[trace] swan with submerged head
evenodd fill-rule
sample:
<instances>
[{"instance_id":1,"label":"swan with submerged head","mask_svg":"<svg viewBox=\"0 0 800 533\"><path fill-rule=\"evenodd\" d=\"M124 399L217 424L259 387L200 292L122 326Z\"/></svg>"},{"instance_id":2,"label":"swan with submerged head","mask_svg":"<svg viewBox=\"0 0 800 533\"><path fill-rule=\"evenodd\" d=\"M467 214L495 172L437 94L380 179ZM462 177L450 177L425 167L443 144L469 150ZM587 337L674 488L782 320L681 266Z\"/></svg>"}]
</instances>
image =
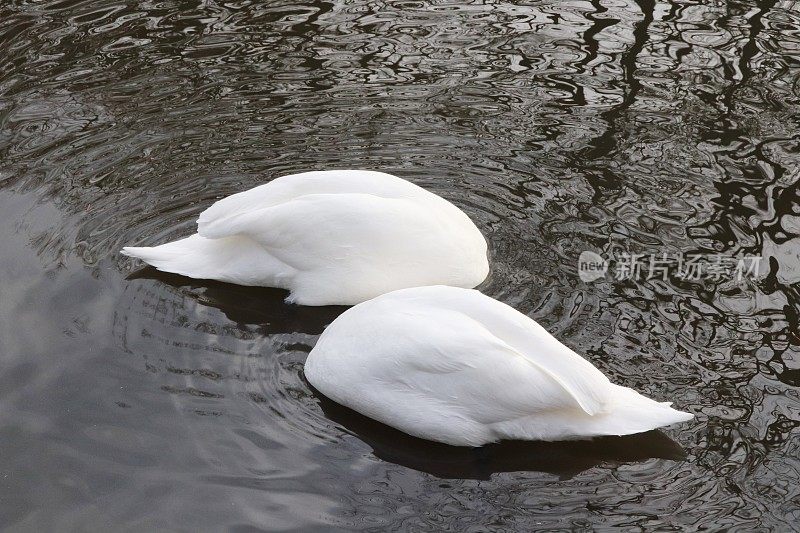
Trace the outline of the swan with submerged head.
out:
<instances>
[{"instance_id":1,"label":"swan with submerged head","mask_svg":"<svg viewBox=\"0 0 800 533\"><path fill-rule=\"evenodd\" d=\"M441 286L429 286L394 291L358 305L344 312L327 327L308 357L304 371L309 383L326 396L356 411L416 437L461 446L479 446L500 440L560 440L634 434L691 419L692 415L650 399L629 388L613 384L597 368L553 337L538 323L514 309L475 290Z\"/></svg>"},{"instance_id":2,"label":"swan with submerged head","mask_svg":"<svg viewBox=\"0 0 800 533\"><path fill-rule=\"evenodd\" d=\"M281 177L258 187L221 199L199 215L197 233L189 237L155 247L125 247L122 253L142 260L159 270L193 278L217 280L241 285L275 287L291 291L287 301L305 305L352 305L400 288L439 284L471 288L482 282L489 273L486 240L466 214L445 199L405 180L387 173L359 170L309 172Z\"/></svg>"}]
</instances>

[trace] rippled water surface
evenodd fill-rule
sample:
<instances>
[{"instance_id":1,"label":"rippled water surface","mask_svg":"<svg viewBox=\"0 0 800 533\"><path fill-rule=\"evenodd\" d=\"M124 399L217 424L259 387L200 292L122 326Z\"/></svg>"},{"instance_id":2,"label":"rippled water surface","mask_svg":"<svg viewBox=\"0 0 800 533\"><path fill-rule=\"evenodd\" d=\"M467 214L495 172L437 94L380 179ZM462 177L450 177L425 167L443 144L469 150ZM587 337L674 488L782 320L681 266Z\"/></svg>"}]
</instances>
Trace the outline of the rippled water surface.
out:
<instances>
[{"instance_id":1,"label":"rippled water surface","mask_svg":"<svg viewBox=\"0 0 800 533\"><path fill-rule=\"evenodd\" d=\"M601 529L787 531L800 524L800 114L800 3L792 0L733 1L645 0L264 2L207 0L3 0L0 7L0 527L15 531L186 530L396 530L508 531ZM482 290L535 318L616 381L696 414L696 420L640 436L565 444L502 444L475 451L425 444L365 420L315 395L303 378L302 363L321 332L343 309L287 306L280 291L249 289L158 274L117 254L123 244L157 244L191 232L196 215L216 199L291 172L328 168L368 168L392 172L437 192L467 211L490 240L493 270ZM577 259L582 250L763 256L763 273L739 284L723 279L602 279L589 284L578 279Z\"/></svg>"}]
</instances>

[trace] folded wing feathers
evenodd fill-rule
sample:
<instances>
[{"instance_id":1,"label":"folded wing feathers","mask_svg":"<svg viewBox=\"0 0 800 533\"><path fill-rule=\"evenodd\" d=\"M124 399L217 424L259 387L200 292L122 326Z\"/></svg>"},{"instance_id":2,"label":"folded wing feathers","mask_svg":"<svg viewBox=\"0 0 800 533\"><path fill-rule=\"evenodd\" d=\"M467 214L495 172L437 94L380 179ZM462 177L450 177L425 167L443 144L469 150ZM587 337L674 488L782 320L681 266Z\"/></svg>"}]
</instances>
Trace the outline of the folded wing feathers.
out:
<instances>
[{"instance_id":1,"label":"folded wing feathers","mask_svg":"<svg viewBox=\"0 0 800 533\"><path fill-rule=\"evenodd\" d=\"M588 383L578 375L582 369L577 367L575 376L565 376L559 373L558 369L550 367L542 361L520 352L503 340L497 337L482 324L471 319L477 328L485 329L487 335L493 337L498 344L512 357L517 357L546 375L555 381L575 402L587 415L594 415L603 411L605 406L604 397L596 391L594 380L589 379Z\"/></svg>"}]
</instances>

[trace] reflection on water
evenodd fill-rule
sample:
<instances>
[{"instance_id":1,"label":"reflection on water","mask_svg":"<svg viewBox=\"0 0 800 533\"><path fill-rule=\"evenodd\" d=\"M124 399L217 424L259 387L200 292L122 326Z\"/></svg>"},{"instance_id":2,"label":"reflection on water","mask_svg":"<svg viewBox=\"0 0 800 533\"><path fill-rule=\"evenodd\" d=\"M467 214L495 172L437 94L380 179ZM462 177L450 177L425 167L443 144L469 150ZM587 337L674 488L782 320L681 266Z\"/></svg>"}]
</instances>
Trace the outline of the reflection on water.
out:
<instances>
[{"instance_id":1,"label":"reflection on water","mask_svg":"<svg viewBox=\"0 0 800 533\"><path fill-rule=\"evenodd\" d=\"M602 527L788 529L800 518L800 332L800 122L800 3L790 0L706 2L667 0L478 1L187 2L183 1L15 0L0 4L0 206L6 222L0 230L0 525L29 529L329 529L509 529ZM315 396L302 377L302 364L320 332L342 309L309 310L283 305L279 291L245 289L142 272L116 253L123 244L156 244L190 232L196 215L215 199L290 172L347 166L395 172L448 198L468 212L490 239L493 271L483 290L536 318L616 381L698 414L696 421L665 430L688 454L681 461L660 435L569 445L507 445L449 457L342 413ZM768 271L749 283L677 279L580 282L576 257L587 248L598 252L763 254Z\"/></svg>"},{"instance_id":2,"label":"reflection on water","mask_svg":"<svg viewBox=\"0 0 800 533\"><path fill-rule=\"evenodd\" d=\"M684 450L660 431L655 431L622 437L605 437L587 441L561 442L525 442L507 441L478 448L456 447L415 438L365 417L326 398L320 394L319 399L322 410L327 417L372 447L374 455L384 460L428 473L436 477L458 479L490 479L491 475L500 472L535 471L551 473L565 479L571 478L581 472L605 462L621 463L657 458L677 460L685 459Z\"/></svg>"},{"instance_id":3,"label":"reflection on water","mask_svg":"<svg viewBox=\"0 0 800 533\"><path fill-rule=\"evenodd\" d=\"M288 291L272 288L248 287L207 280L197 280L169 273L161 272L148 266L128 275L126 280L152 280L175 287L186 295L194 298L204 306L219 309L228 320L239 325L262 325L260 332L266 335L278 333L305 333L311 335L318 335L340 314L349 307L343 306L306 306L288 305L283 301L288 295Z\"/></svg>"}]
</instances>

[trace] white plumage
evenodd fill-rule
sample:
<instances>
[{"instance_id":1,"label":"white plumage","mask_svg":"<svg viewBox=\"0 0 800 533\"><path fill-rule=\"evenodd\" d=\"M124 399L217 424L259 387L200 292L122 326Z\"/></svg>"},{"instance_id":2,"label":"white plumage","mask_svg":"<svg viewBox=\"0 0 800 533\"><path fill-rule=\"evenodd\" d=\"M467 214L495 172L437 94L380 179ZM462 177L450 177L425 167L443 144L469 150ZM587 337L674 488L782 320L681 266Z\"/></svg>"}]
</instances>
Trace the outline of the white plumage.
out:
<instances>
[{"instance_id":1,"label":"white plumage","mask_svg":"<svg viewBox=\"0 0 800 533\"><path fill-rule=\"evenodd\" d=\"M508 306L476 291L444 286L431 286L398 290L357 305L340 315L324 332L305 363L305 376L316 389L340 404L414 436L455 445L476 446L503 439L554 440L637 433L691 419L692 415L644 397L632 389L612 384L597 368L558 341L536 322Z\"/></svg>"},{"instance_id":2,"label":"white plumage","mask_svg":"<svg viewBox=\"0 0 800 533\"><path fill-rule=\"evenodd\" d=\"M436 284L472 288L488 276L487 244L483 236L467 215L446 200L407 181L385 173L354 170L310 172L280 177L268 183L220 200L204 211L198 219L198 233L187 238L154 247L125 247L122 253L140 259L160 270L195 278L219 280L244 285L277 287L290 290L288 301L306 305L352 305L395 289Z\"/></svg>"}]
</instances>

